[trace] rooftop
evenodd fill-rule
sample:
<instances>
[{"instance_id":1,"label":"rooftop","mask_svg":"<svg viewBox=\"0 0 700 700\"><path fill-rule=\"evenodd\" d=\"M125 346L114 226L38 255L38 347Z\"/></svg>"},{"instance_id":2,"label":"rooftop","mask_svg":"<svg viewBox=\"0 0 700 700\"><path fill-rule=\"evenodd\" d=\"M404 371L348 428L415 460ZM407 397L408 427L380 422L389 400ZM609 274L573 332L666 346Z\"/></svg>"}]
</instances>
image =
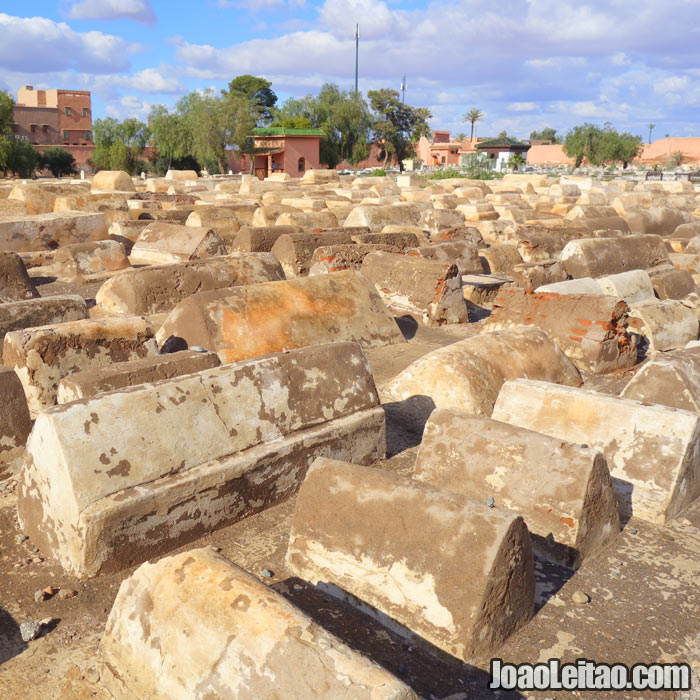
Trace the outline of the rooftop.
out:
<instances>
[{"instance_id":1,"label":"rooftop","mask_svg":"<svg viewBox=\"0 0 700 700\"><path fill-rule=\"evenodd\" d=\"M325 137L326 135L322 129L314 128L295 128L273 127L264 127L262 128L257 128L252 131L252 136L314 136Z\"/></svg>"},{"instance_id":2,"label":"rooftop","mask_svg":"<svg viewBox=\"0 0 700 700\"><path fill-rule=\"evenodd\" d=\"M501 147L510 148L521 148L526 150L530 148L530 145L513 138L505 136L507 137L499 137L480 140L476 145L477 149Z\"/></svg>"}]
</instances>

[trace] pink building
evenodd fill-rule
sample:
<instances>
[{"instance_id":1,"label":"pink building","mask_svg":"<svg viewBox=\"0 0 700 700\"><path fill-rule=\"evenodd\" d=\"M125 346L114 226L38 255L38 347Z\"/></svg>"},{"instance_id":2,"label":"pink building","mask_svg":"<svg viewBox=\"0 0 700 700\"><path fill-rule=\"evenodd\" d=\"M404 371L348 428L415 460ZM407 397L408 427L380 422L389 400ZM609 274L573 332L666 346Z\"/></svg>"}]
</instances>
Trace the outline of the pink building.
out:
<instances>
[{"instance_id":1,"label":"pink building","mask_svg":"<svg viewBox=\"0 0 700 700\"><path fill-rule=\"evenodd\" d=\"M253 155L244 154L242 172L250 172L250 159L254 157L254 167L253 171L261 180L273 173L280 172L287 173L292 177L302 177L307 169L317 169L321 167L319 155L320 141L325 135L321 129L300 129L277 127L256 128L252 135L256 151Z\"/></svg>"},{"instance_id":2,"label":"pink building","mask_svg":"<svg viewBox=\"0 0 700 700\"><path fill-rule=\"evenodd\" d=\"M421 137L416 145L416 157L420 159L425 166L434 166L447 165L458 166L460 162L460 152L463 147L462 142L450 140L450 131L434 131L432 137L432 142L423 136Z\"/></svg>"}]
</instances>

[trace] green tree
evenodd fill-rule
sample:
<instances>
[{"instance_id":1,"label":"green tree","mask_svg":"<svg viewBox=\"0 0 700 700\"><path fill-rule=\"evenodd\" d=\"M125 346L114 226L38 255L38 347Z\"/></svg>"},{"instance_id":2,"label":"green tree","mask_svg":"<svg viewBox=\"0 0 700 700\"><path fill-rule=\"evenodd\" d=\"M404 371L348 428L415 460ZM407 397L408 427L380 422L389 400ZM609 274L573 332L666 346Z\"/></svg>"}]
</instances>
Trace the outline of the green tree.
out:
<instances>
[{"instance_id":1,"label":"green tree","mask_svg":"<svg viewBox=\"0 0 700 700\"><path fill-rule=\"evenodd\" d=\"M456 141L462 142L466 140L467 139L467 135L463 132L458 132L455 136Z\"/></svg>"},{"instance_id":2,"label":"green tree","mask_svg":"<svg viewBox=\"0 0 700 700\"><path fill-rule=\"evenodd\" d=\"M475 124L483 119L485 115L477 108L473 108L463 116L463 121L471 123L470 141L473 141L474 132Z\"/></svg>"},{"instance_id":3,"label":"green tree","mask_svg":"<svg viewBox=\"0 0 700 700\"><path fill-rule=\"evenodd\" d=\"M192 148L192 138L190 130L186 127L182 114L176 111L171 114L164 105L157 105L152 108L148 118L148 122L150 133L150 143L156 151L158 159L162 158L167 160L167 171L174 161L182 160L190 156Z\"/></svg>"},{"instance_id":4,"label":"green tree","mask_svg":"<svg viewBox=\"0 0 700 700\"><path fill-rule=\"evenodd\" d=\"M14 101L10 93L0 89L0 138L10 135L12 132L12 127L14 120Z\"/></svg>"},{"instance_id":5,"label":"green tree","mask_svg":"<svg viewBox=\"0 0 700 700\"><path fill-rule=\"evenodd\" d=\"M627 132L619 133L608 122L602 129L590 123L586 123L580 126L576 126L568 133L564 142L564 151L568 157L574 158L576 167L580 166L585 158L592 166L597 166L607 163L621 162L624 167L638 156L642 147L642 137L634 136Z\"/></svg>"},{"instance_id":6,"label":"green tree","mask_svg":"<svg viewBox=\"0 0 700 700\"><path fill-rule=\"evenodd\" d=\"M182 116L184 127L191 137L191 154L209 170L213 170L212 166L216 166L224 174L228 169L228 160L227 147L236 147L240 153L251 153L252 143L250 135L255 126L255 114L247 97L227 94L216 95L212 89L203 93L193 92L180 99L176 108Z\"/></svg>"},{"instance_id":7,"label":"green tree","mask_svg":"<svg viewBox=\"0 0 700 700\"><path fill-rule=\"evenodd\" d=\"M230 82L227 91L222 91L225 97L242 97L249 101L255 114L256 124L268 124L273 117L273 112L278 99L271 87L271 83L263 78L247 74L236 77Z\"/></svg>"},{"instance_id":8,"label":"green tree","mask_svg":"<svg viewBox=\"0 0 700 700\"><path fill-rule=\"evenodd\" d=\"M656 125L653 123L649 123L648 126L649 132L649 136L648 143L651 144L652 132Z\"/></svg>"},{"instance_id":9,"label":"green tree","mask_svg":"<svg viewBox=\"0 0 700 700\"><path fill-rule=\"evenodd\" d=\"M320 162L332 169L344 159L355 164L367 157L369 150L368 142L372 121L368 106L362 96L352 91L341 91L336 84L324 84L316 97L309 94L301 98L289 98L278 111L275 123L290 119L306 118L313 128L323 129L325 135L320 144Z\"/></svg>"},{"instance_id":10,"label":"green tree","mask_svg":"<svg viewBox=\"0 0 700 700\"><path fill-rule=\"evenodd\" d=\"M583 125L577 126L567 133L563 146L563 150L567 156L574 159L576 168L580 166L585 158L590 164L597 165L601 162L600 157L602 134L602 130L598 127L590 123L584 123Z\"/></svg>"},{"instance_id":11,"label":"green tree","mask_svg":"<svg viewBox=\"0 0 700 700\"><path fill-rule=\"evenodd\" d=\"M279 118L274 120L270 125L272 127L278 127L288 129L308 129L313 128L311 121L306 116L296 116L294 117Z\"/></svg>"},{"instance_id":12,"label":"green tree","mask_svg":"<svg viewBox=\"0 0 700 700\"><path fill-rule=\"evenodd\" d=\"M120 122L113 118L97 119L93 125L93 132L95 149L90 160L91 165L97 169L116 170L123 170L131 174L135 174L144 168L144 161L139 158L148 142L150 133L147 125L134 118L128 118Z\"/></svg>"},{"instance_id":13,"label":"green tree","mask_svg":"<svg viewBox=\"0 0 700 700\"><path fill-rule=\"evenodd\" d=\"M551 141L552 144L561 144L561 139L556 133L556 129L547 127L539 131L533 130L530 134L530 140L533 141L538 140L547 141Z\"/></svg>"},{"instance_id":14,"label":"green tree","mask_svg":"<svg viewBox=\"0 0 700 700\"><path fill-rule=\"evenodd\" d=\"M0 167L6 175L8 171L17 176L23 178L28 178L32 177L39 164L39 153L29 141L25 139L15 137L11 135L0 139Z\"/></svg>"},{"instance_id":15,"label":"green tree","mask_svg":"<svg viewBox=\"0 0 700 700\"><path fill-rule=\"evenodd\" d=\"M510 156L508 160L508 166L518 171L518 168L526 163L526 161L522 154L517 152L513 152Z\"/></svg>"},{"instance_id":16,"label":"green tree","mask_svg":"<svg viewBox=\"0 0 700 700\"><path fill-rule=\"evenodd\" d=\"M401 171L403 171L403 160L415 153L413 145L422 135L429 135L430 129L427 120L432 116L428 108L417 108L407 105L400 100L399 92L385 88L379 90L367 92L371 107L374 113L372 128L375 139L384 148L385 166L392 154L397 160Z\"/></svg>"},{"instance_id":17,"label":"green tree","mask_svg":"<svg viewBox=\"0 0 700 700\"><path fill-rule=\"evenodd\" d=\"M637 158L643 147L641 136L634 136L628 132L619 133L607 123L602 133L600 159L603 163L622 163L623 168L627 168L629 162Z\"/></svg>"},{"instance_id":18,"label":"green tree","mask_svg":"<svg viewBox=\"0 0 700 700\"><path fill-rule=\"evenodd\" d=\"M39 163L40 167L48 169L54 177L58 177L71 175L76 172L76 163L75 159L71 153L63 148L59 147L49 147L44 150L40 157Z\"/></svg>"}]
</instances>

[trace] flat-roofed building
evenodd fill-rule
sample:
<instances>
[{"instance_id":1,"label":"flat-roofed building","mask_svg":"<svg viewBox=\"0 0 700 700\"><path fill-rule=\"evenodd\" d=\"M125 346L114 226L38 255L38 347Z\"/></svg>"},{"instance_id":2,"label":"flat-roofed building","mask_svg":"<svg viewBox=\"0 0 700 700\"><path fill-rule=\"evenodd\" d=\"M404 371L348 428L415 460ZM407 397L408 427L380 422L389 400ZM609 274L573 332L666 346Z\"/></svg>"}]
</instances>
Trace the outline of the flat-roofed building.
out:
<instances>
[{"instance_id":1,"label":"flat-roofed building","mask_svg":"<svg viewBox=\"0 0 700 700\"><path fill-rule=\"evenodd\" d=\"M321 129L309 128L296 128L266 127L255 129L251 135L254 141L255 152L252 156L244 154L243 171L250 172L250 158L254 157L254 165L253 172L262 179L273 173L287 173L292 177L302 177L307 169L320 169L320 139L325 137L325 133Z\"/></svg>"},{"instance_id":2,"label":"flat-roofed building","mask_svg":"<svg viewBox=\"0 0 700 700\"><path fill-rule=\"evenodd\" d=\"M94 150L92 124L91 91L60 89L37 90L27 85L19 89L14 111L14 121L13 132L16 136L25 138L38 147L60 146L71 152L79 164L85 163Z\"/></svg>"}]
</instances>

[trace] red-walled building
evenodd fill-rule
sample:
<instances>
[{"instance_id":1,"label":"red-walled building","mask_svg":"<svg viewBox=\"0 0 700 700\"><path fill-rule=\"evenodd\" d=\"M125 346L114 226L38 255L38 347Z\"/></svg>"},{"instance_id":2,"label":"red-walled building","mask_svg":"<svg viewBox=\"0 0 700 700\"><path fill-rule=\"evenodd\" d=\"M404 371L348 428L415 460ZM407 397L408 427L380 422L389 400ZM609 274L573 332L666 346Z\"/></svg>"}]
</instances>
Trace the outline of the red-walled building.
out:
<instances>
[{"instance_id":1,"label":"red-walled building","mask_svg":"<svg viewBox=\"0 0 700 700\"><path fill-rule=\"evenodd\" d=\"M55 89L43 90L36 90L31 86L23 86L18 92L17 102L14 109L14 134L25 138L38 147L60 146L72 153L79 164L84 164L92 154L94 147L92 128L91 94L87 91Z\"/></svg>"},{"instance_id":2,"label":"red-walled building","mask_svg":"<svg viewBox=\"0 0 700 700\"><path fill-rule=\"evenodd\" d=\"M278 172L288 173L292 177L302 177L307 169L320 169L320 139L326 137L322 129L300 129L276 127L256 128L252 134L256 153L252 155L244 155L242 168L244 172L250 172L250 157L254 158L254 173L261 179Z\"/></svg>"}]
</instances>

